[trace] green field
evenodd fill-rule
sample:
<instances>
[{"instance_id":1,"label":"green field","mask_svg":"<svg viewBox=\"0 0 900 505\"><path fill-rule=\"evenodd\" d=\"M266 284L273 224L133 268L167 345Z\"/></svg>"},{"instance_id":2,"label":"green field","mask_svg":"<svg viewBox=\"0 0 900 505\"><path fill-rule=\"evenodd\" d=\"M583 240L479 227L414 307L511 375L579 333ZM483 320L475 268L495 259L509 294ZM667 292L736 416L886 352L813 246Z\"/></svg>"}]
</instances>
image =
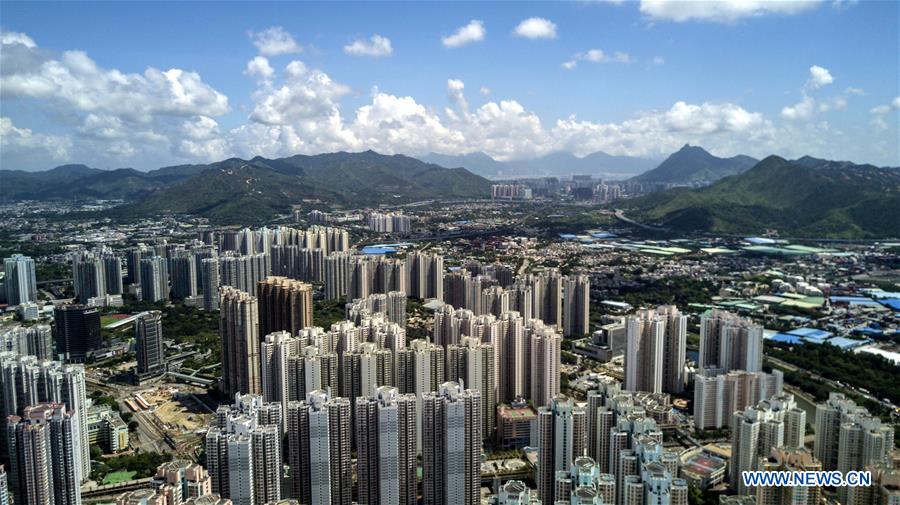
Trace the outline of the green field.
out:
<instances>
[{"instance_id":1,"label":"green field","mask_svg":"<svg viewBox=\"0 0 900 505\"><path fill-rule=\"evenodd\" d=\"M116 484L127 481L132 480L134 476L137 472L133 471L126 471L118 471L107 474L103 480L102 484L105 485L112 484Z\"/></svg>"}]
</instances>

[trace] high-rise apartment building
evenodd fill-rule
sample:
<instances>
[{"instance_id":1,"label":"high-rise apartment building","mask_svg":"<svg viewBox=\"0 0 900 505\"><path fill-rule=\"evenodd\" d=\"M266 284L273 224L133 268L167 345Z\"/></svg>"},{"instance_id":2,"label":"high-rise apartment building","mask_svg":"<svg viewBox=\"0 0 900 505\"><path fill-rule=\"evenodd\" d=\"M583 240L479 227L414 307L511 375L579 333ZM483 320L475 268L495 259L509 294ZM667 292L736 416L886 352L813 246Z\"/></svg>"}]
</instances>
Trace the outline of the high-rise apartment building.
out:
<instances>
[{"instance_id":1,"label":"high-rise apartment building","mask_svg":"<svg viewBox=\"0 0 900 505\"><path fill-rule=\"evenodd\" d=\"M219 320L221 343L221 353L222 375L220 388L224 396L232 397L236 394L257 394L261 393L259 356L260 348L258 303L255 297L229 286L222 286L219 292L220 315Z\"/></svg>"},{"instance_id":2,"label":"high-rise apartment building","mask_svg":"<svg viewBox=\"0 0 900 505\"><path fill-rule=\"evenodd\" d=\"M760 471L775 472L795 472L822 471L822 464L812 454L809 450L802 447L785 447L772 449L769 454L762 458L759 465ZM814 486L759 486L751 491L755 496L757 505L780 505L784 504L799 505L819 505L823 498L823 488Z\"/></svg>"},{"instance_id":3,"label":"high-rise apartment building","mask_svg":"<svg viewBox=\"0 0 900 505\"><path fill-rule=\"evenodd\" d=\"M169 270L166 258L159 256L153 256L153 257L142 259L140 263L141 275L141 294L142 300L153 302L163 301L169 299Z\"/></svg>"},{"instance_id":4,"label":"high-rise apartment building","mask_svg":"<svg viewBox=\"0 0 900 505\"><path fill-rule=\"evenodd\" d=\"M454 504L463 505L476 505L480 503L481 425L481 399L478 391L465 390L456 382L444 382L436 391L423 394L421 399L423 472L423 504L428 505Z\"/></svg>"},{"instance_id":5,"label":"high-rise apartment building","mask_svg":"<svg viewBox=\"0 0 900 505\"><path fill-rule=\"evenodd\" d=\"M107 285L104 263L100 256L87 252L82 251L74 253L72 261L73 281L76 299L79 303L87 304L91 298L100 297L107 295L106 289Z\"/></svg>"},{"instance_id":6,"label":"high-rise apartment building","mask_svg":"<svg viewBox=\"0 0 900 505\"><path fill-rule=\"evenodd\" d=\"M310 393L305 401L293 401L289 403L287 419L289 472L291 496L306 505L350 505L352 496L350 400L342 398L331 398L327 392L319 390Z\"/></svg>"},{"instance_id":7,"label":"high-rise apartment building","mask_svg":"<svg viewBox=\"0 0 900 505\"><path fill-rule=\"evenodd\" d=\"M217 412L215 424L208 430L205 441L208 468L213 492L231 500L234 505L252 505L275 502L282 497L281 480L283 463L282 448L282 430L283 414L280 403L264 403L260 395L235 395L235 402L231 407L221 406Z\"/></svg>"},{"instance_id":8,"label":"high-rise apartment building","mask_svg":"<svg viewBox=\"0 0 900 505\"><path fill-rule=\"evenodd\" d=\"M549 404L538 409L536 428L537 432L536 436L539 447L539 455L535 478L539 495L542 501L551 502L555 499L556 472L569 470L576 457L584 454L586 438L586 411L565 395L556 395Z\"/></svg>"},{"instance_id":9,"label":"high-rise apartment building","mask_svg":"<svg viewBox=\"0 0 900 505\"><path fill-rule=\"evenodd\" d=\"M203 307L205 311L212 311L219 310L219 295L218 291L220 286L219 261L216 257L208 258L202 260L200 269L202 282L201 283L203 294Z\"/></svg>"},{"instance_id":10,"label":"high-rise apartment building","mask_svg":"<svg viewBox=\"0 0 900 505\"><path fill-rule=\"evenodd\" d=\"M36 275L35 264L32 258L19 254L15 254L10 257L4 259L4 285L7 303L12 306L37 301Z\"/></svg>"},{"instance_id":11,"label":"high-rise apartment building","mask_svg":"<svg viewBox=\"0 0 900 505\"><path fill-rule=\"evenodd\" d=\"M261 335L284 330L295 336L302 329L312 325L313 304L312 297L312 285L284 277L272 276L259 283L257 289L257 297L259 304L259 331Z\"/></svg>"},{"instance_id":12,"label":"high-rise apartment building","mask_svg":"<svg viewBox=\"0 0 900 505\"><path fill-rule=\"evenodd\" d=\"M701 315L700 340L700 351L698 367L702 371L708 368L720 369L726 372L732 370L742 370L750 372L758 372L762 370L763 341L763 327L749 320L727 311L715 309Z\"/></svg>"},{"instance_id":13,"label":"high-rise apartment building","mask_svg":"<svg viewBox=\"0 0 900 505\"><path fill-rule=\"evenodd\" d=\"M198 276L197 271L197 264L195 255L189 251L178 250L173 257L168 260L168 265L171 281L171 294L173 299L182 300L189 298L195 297L199 294L197 280Z\"/></svg>"},{"instance_id":14,"label":"high-rise apartment building","mask_svg":"<svg viewBox=\"0 0 900 505\"><path fill-rule=\"evenodd\" d=\"M417 496L416 412L417 402L414 394L401 395L395 387L383 386L373 389L371 396L362 396L356 399L355 431L356 435L358 487L358 501L360 505L380 505L384 504L415 505Z\"/></svg>"},{"instance_id":15,"label":"high-rise apartment building","mask_svg":"<svg viewBox=\"0 0 900 505\"><path fill-rule=\"evenodd\" d=\"M737 411L741 411L761 401L783 393L783 373L775 369L771 374L762 372L732 371L725 373L715 369L705 369L705 375L696 375L694 381L694 424L697 429L716 429L729 426L733 418L732 414Z\"/></svg>"},{"instance_id":16,"label":"high-rise apartment building","mask_svg":"<svg viewBox=\"0 0 900 505\"><path fill-rule=\"evenodd\" d=\"M661 392L663 384L663 365L665 354L666 319L652 310L643 309L626 318L625 388L631 391Z\"/></svg>"},{"instance_id":17,"label":"high-rise apartment building","mask_svg":"<svg viewBox=\"0 0 900 505\"><path fill-rule=\"evenodd\" d=\"M409 289L406 291L410 297L423 299L432 298L443 299L444 276L443 257L438 254L418 251L409 255L406 260L406 265L408 272Z\"/></svg>"},{"instance_id":18,"label":"high-rise apartment building","mask_svg":"<svg viewBox=\"0 0 900 505\"><path fill-rule=\"evenodd\" d=\"M495 349L493 345L485 343L474 337L463 337L460 343L447 346L446 351L447 368L446 373L446 378L451 381L459 383L468 389L478 391L481 397L482 427L482 434L485 439L491 438L496 427L495 420L498 387L497 380L497 371L495 367Z\"/></svg>"},{"instance_id":19,"label":"high-rise apartment building","mask_svg":"<svg viewBox=\"0 0 900 505\"><path fill-rule=\"evenodd\" d=\"M23 416L9 416L6 433L10 450L10 465L9 482L13 490L15 503L46 505L81 505L81 482L83 478L82 443L80 436L76 414L61 403L41 403L24 408Z\"/></svg>"},{"instance_id":20,"label":"high-rise apartment building","mask_svg":"<svg viewBox=\"0 0 900 505\"><path fill-rule=\"evenodd\" d=\"M590 278L586 275L570 275L565 278L563 327L565 336L581 336L586 335L590 332L589 321Z\"/></svg>"},{"instance_id":21,"label":"high-rise apartment building","mask_svg":"<svg viewBox=\"0 0 900 505\"><path fill-rule=\"evenodd\" d=\"M149 311L137 315L135 321L135 334L137 365L137 376L144 377L164 373L166 369L165 354L163 344L162 317L160 311Z\"/></svg>"}]
</instances>

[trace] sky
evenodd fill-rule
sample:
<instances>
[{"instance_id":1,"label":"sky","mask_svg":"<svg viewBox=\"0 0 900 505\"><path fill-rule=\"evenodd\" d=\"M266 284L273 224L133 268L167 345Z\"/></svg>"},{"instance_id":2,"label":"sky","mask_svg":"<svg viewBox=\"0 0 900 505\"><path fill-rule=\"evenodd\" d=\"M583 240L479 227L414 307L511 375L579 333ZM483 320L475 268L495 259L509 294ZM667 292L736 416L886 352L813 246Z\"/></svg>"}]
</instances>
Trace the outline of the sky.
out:
<instances>
[{"instance_id":1,"label":"sky","mask_svg":"<svg viewBox=\"0 0 900 505\"><path fill-rule=\"evenodd\" d=\"M900 167L900 3L892 1L699 1L645 0L641 1L392 3L90 2L0 2L0 169L45 170L64 163L81 163L100 168L131 167L144 170L168 165L211 162L231 157L277 157L344 150L407 154L483 152L499 160L527 159L562 150L582 157L595 151L660 159L687 143L701 146L720 156L778 154L792 159L804 155Z\"/></svg>"}]
</instances>

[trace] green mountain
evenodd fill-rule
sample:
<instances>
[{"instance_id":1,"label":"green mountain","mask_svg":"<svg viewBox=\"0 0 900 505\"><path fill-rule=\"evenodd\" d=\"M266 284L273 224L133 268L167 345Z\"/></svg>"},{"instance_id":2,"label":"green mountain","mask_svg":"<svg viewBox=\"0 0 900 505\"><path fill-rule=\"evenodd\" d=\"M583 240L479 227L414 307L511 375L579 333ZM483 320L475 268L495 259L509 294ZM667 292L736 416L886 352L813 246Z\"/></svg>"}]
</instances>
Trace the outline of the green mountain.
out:
<instances>
[{"instance_id":1,"label":"green mountain","mask_svg":"<svg viewBox=\"0 0 900 505\"><path fill-rule=\"evenodd\" d=\"M420 158L424 161L447 167L463 167L479 175L499 179L530 177L567 177L574 174L598 176L604 178L614 178L621 179L646 171L656 165L656 160L626 156L616 156L601 152L596 152L580 158L566 152L554 152L534 159L500 162L481 152L462 155L446 155L431 153Z\"/></svg>"},{"instance_id":2,"label":"green mountain","mask_svg":"<svg viewBox=\"0 0 900 505\"><path fill-rule=\"evenodd\" d=\"M643 221L682 231L704 231L720 233L758 233L770 229L778 230L782 235L812 237L863 238L900 237L900 168L883 168L846 162L836 162L806 157L791 162L771 155L741 174L727 177L701 189L677 188L630 201L626 205L629 214Z\"/></svg>"},{"instance_id":3,"label":"green mountain","mask_svg":"<svg viewBox=\"0 0 900 505\"><path fill-rule=\"evenodd\" d=\"M686 144L678 151L672 154L655 168L633 178L634 181L684 185L696 183L709 183L725 177L743 172L756 164L758 160L748 156L740 155L729 158L720 158L711 154L701 147Z\"/></svg>"},{"instance_id":4,"label":"green mountain","mask_svg":"<svg viewBox=\"0 0 900 505\"><path fill-rule=\"evenodd\" d=\"M336 206L355 207L433 199L489 197L490 182L463 169L447 169L401 155L388 156L368 151L361 153L334 153L311 156L301 155L278 159L255 158L251 160L231 159L209 165L195 176L169 186L130 206L121 209L125 214L144 215L167 212L201 215L217 222L247 223L260 222L290 210L292 205L304 200L316 200Z\"/></svg>"},{"instance_id":5,"label":"green mountain","mask_svg":"<svg viewBox=\"0 0 900 505\"><path fill-rule=\"evenodd\" d=\"M0 170L0 185L4 189L0 194L0 201L39 200L87 200L108 199L137 200L147 196L169 185L186 179L197 173L188 167L167 167L144 173L127 167L111 170L103 170L82 165L62 165L47 171L37 172L28 172L17 170Z\"/></svg>"}]
</instances>

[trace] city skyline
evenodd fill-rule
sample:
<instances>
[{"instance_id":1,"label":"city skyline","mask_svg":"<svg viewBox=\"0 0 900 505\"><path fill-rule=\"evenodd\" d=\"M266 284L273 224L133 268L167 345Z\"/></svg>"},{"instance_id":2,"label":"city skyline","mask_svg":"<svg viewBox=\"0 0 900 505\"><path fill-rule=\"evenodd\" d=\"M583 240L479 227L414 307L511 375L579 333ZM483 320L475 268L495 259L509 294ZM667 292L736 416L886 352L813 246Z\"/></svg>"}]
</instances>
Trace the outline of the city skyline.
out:
<instances>
[{"instance_id":1,"label":"city skyline","mask_svg":"<svg viewBox=\"0 0 900 505\"><path fill-rule=\"evenodd\" d=\"M352 9L333 4L253 4L224 4L208 10L199 4L168 4L162 10L145 4L58 4L48 17L45 4L6 3L2 29L3 53L2 167L35 170L75 161L102 168L132 167L146 169L172 164L209 162L232 157L273 157L344 150L410 154L484 152L500 160L527 159L561 150L581 156L597 151L659 159L686 143L699 144L718 155L805 155L886 165L899 165L898 130L898 8L894 2L691 2L688 7L663 1L554 4L354 4ZM59 29L74 19L86 29L79 32ZM206 18L202 34L190 19ZM165 26L165 37L150 27Z\"/></svg>"}]
</instances>

